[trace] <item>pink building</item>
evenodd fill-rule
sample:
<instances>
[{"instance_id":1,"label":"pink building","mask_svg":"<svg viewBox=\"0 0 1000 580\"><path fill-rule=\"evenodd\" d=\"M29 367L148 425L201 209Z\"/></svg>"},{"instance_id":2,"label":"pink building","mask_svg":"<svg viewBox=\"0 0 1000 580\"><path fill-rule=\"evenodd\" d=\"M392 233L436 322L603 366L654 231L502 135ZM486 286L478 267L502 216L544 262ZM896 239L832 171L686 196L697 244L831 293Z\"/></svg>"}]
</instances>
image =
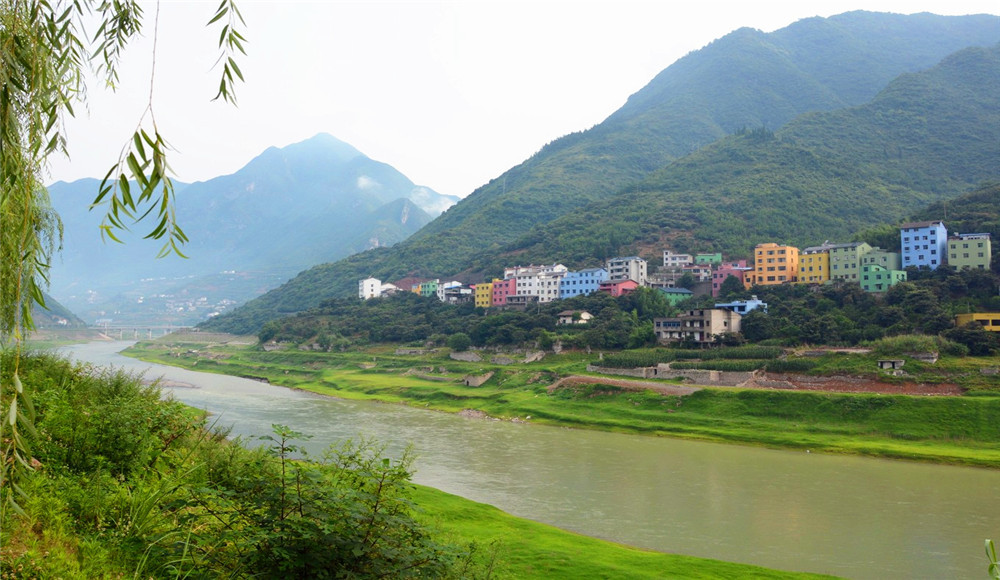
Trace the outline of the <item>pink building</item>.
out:
<instances>
[{"instance_id":1,"label":"pink building","mask_svg":"<svg viewBox=\"0 0 1000 580\"><path fill-rule=\"evenodd\" d=\"M638 282L631 280L619 280L615 281L609 281L601 282L598 291L607 292L616 297L628 294L636 290L639 286Z\"/></svg>"},{"instance_id":2,"label":"pink building","mask_svg":"<svg viewBox=\"0 0 1000 580\"><path fill-rule=\"evenodd\" d=\"M744 275L748 272L752 272L753 268L749 267L746 260L740 260L735 262L725 262L719 265L712 273L712 296L717 297L724 281L730 276L734 276L746 287L748 278Z\"/></svg>"},{"instance_id":3,"label":"pink building","mask_svg":"<svg viewBox=\"0 0 1000 580\"><path fill-rule=\"evenodd\" d=\"M492 291L493 292L492 301L492 306L504 306L507 302L507 296L514 295L516 294L516 281L513 277L508 279L500 280L494 280Z\"/></svg>"}]
</instances>

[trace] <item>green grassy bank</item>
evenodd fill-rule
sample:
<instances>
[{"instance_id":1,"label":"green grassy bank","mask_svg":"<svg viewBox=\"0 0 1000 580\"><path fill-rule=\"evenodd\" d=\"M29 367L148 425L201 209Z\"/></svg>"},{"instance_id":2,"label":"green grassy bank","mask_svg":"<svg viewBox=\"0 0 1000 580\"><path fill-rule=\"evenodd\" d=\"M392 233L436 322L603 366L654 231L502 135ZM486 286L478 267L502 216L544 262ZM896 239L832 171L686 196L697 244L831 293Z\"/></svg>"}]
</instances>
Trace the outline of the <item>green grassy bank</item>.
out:
<instances>
[{"instance_id":1,"label":"green grassy bank","mask_svg":"<svg viewBox=\"0 0 1000 580\"><path fill-rule=\"evenodd\" d=\"M416 486L412 497L422 511L421 518L453 543L464 546L475 545L476 571L481 572L491 567L499 578L580 578L818 578L823 576L775 571L758 567L642 550L564 531L551 526L512 516L492 506L475 502L431 488Z\"/></svg>"},{"instance_id":2,"label":"green grassy bank","mask_svg":"<svg viewBox=\"0 0 1000 580\"><path fill-rule=\"evenodd\" d=\"M204 371L265 379L271 383L339 397L393 402L450 412L473 409L494 417L563 426L780 447L1000 468L1000 398L992 396L968 397L932 397L868 394L843 394L710 387L682 397L605 385L577 385L555 389L549 387L562 376L586 374L586 365L596 357L577 353L552 355L531 364L497 364L490 362L461 362L450 359L446 350L411 355L397 354L395 348L373 348L363 352L325 353L292 350L265 352L250 348L229 346L189 348L165 342L141 343L125 353L139 358ZM482 377L494 373L482 386L468 387L462 381L467 376Z\"/></svg>"}]
</instances>

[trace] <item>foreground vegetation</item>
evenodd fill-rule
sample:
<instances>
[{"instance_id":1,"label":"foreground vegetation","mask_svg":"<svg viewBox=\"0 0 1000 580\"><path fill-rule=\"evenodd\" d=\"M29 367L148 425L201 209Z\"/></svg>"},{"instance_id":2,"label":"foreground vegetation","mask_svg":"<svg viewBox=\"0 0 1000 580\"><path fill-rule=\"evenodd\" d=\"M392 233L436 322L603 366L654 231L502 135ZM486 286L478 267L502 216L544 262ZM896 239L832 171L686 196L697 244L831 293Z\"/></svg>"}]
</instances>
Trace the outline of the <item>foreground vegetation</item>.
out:
<instances>
[{"instance_id":1,"label":"foreground vegetation","mask_svg":"<svg viewBox=\"0 0 1000 580\"><path fill-rule=\"evenodd\" d=\"M336 353L311 352L296 349L266 352L250 347L196 345L168 338L158 342L140 343L124 353L144 359L198 370L259 378L275 384L341 397L395 402L450 412L473 409L494 417L537 423L719 441L993 467L1000 467L1000 378L979 371L997 359L945 358L934 365L907 357L908 377L879 376L875 364L878 354L852 356L831 354L816 359L760 360L711 360L700 363L747 362L762 365L800 361L809 363L810 373L852 373L872 376L888 382L922 380L929 384L963 381L976 397L921 397L867 393L828 393L746 388L704 388L686 396L662 394L654 387L676 385L676 380L649 380L638 386L623 382L615 384L585 369L602 355L576 352L547 356L539 362L513 364L489 359L473 362L454 361L445 347L416 354L386 346ZM767 349L733 349L737 356L765 356ZM466 378L487 378L479 387L465 386ZM557 381L567 376L583 377L564 384ZM605 356L609 361L626 354Z\"/></svg>"},{"instance_id":2,"label":"foreground vegetation","mask_svg":"<svg viewBox=\"0 0 1000 580\"><path fill-rule=\"evenodd\" d=\"M386 458L377 444L369 441L343 442L330 448L321 458L303 458L296 443L307 436L279 424L252 449L226 439L223 433L205 428L204 419L178 403L162 399L158 389L122 372L79 366L50 355L28 355L18 360L19 376L33 392L32 469L20 474L16 511L8 511L1 528L0 574L5 578L208 578L441 577L445 578L716 577L779 578L814 577L704 559L644 551L578 535L513 517L489 507L411 483L409 457ZM11 389L12 354L2 353L3 387Z\"/></svg>"}]
</instances>

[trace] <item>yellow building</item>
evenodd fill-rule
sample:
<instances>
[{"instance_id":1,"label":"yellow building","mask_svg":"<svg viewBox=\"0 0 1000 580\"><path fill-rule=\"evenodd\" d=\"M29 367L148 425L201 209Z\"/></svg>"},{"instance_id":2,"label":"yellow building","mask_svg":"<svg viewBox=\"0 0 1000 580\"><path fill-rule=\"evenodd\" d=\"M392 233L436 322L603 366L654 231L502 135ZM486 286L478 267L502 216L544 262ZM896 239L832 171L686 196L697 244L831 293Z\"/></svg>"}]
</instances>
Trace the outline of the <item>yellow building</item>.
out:
<instances>
[{"instance_id":1,"label":"yellow building","mask_svg":"<svg viewBox=\"0 0 1000 580\"><path fill-rule=\"evenodd\" d=\"M971 313L967 314L956 314L956 326L960 327L974 321L982 325L985 330L989 331L1000 332L1000 313Z\"/></svg>"},{"instance_id":2,"label":"yellow building","mask_svg":"<svg viewBox=\"0 0 1000 580\"><path fill-rule=\"evenodd\" d=\"M795 282L798 276L799 264L799 248L772 243L766 243L756 245L754 256L754 283L758 285L771 285Z\"/></svg>"},{"instance_id":3,"label":"yellow building","mask_svg":"<svg viewBox=\"0 0 1000 580\"><path fill-rule=\"evenodd\" d=\"M799 257L798 278L798 283L821 284L830 280L830 247L826 245L804 248Z\"/></svg>"},{"instance_id":4,"label":"yellow building","mask_svg":"<svg viewBox=\"0 0 1000 580\"><path fill-rule=\"evenodd\" d=\"M474 305L478 308L488 308L492 306L493 294L493 282L484 282L475 285Z\"/></svg>"}]
</instances>

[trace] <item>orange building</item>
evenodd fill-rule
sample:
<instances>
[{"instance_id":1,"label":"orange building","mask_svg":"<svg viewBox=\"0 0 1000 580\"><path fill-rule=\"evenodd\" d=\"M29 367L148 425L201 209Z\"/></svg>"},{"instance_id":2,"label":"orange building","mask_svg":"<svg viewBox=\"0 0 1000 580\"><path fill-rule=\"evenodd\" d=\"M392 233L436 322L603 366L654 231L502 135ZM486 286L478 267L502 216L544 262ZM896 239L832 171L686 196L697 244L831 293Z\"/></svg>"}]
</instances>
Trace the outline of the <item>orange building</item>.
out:
<instances>
[{"instance_id":1,"label":"orange building","mask_svg":"<svg viewBox=\"0 0 1000 580\"><path fill-rule=\"evenodd\" d=\"M758 285L771 285L795 282L797 278L799 266L799 249L792 246L779 245L775 243L766 243L756 245L754 256L754 283Z\"/></svg>"}]
</instances>

